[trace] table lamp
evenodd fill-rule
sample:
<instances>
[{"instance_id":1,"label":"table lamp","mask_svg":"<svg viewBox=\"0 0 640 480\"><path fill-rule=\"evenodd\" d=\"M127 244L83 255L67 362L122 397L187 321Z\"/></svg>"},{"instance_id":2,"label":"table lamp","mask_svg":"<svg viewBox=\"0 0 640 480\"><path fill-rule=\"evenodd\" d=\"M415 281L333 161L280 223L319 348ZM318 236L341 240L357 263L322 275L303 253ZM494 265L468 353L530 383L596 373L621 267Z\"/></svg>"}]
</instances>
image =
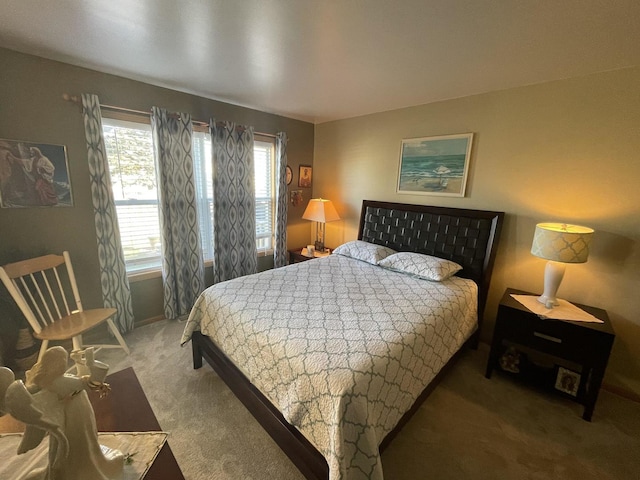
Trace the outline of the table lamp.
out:
<instances>
[{"instance_id":1,"label":"table lamp","mask_svg":"<svg viewBox=\"0 0 640 480\"><path fill-rule=\"evenodd\" d=\"M564 276L566 263L586 263L589 253L589 246L594 230L588 227L558 223L540 223L536 225L531 251L532 255L549 260L546 264L544 278L544 292L537 300L549 308L559 304L556 297L557 290Z\"/></svg>"},{"instance_id":2,"label":"table lamp","mask_svg":"<svg viewBox=\"0 0 640 480\"><path fill-rule=\"evenodd\" d=\"M330 200L319 198L315 199L311 199L301 218L316 222L316 231L315 250L319 252L324 252L325 227L326 222L334 221L340 219L335 208Z\"/></svg>"}]
</instances>

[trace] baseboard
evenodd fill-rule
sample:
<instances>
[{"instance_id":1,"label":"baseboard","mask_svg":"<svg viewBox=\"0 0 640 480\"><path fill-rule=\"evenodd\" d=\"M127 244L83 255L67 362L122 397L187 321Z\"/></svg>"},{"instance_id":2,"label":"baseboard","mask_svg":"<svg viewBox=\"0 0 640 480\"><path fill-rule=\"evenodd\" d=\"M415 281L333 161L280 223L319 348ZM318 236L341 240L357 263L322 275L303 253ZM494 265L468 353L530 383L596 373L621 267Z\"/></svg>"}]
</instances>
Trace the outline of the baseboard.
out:
<instances>
[{"instance_id":1,"label":"baseboard","mask_svg":"<svg viewBox=\"0 0 640 480\"><path fill-rule=\"evenodd\" d=\"M135 322L135 328L151 324L165 319L165 315L160 315L152 317L139 321Z\"/></svg>"}]
</instances>

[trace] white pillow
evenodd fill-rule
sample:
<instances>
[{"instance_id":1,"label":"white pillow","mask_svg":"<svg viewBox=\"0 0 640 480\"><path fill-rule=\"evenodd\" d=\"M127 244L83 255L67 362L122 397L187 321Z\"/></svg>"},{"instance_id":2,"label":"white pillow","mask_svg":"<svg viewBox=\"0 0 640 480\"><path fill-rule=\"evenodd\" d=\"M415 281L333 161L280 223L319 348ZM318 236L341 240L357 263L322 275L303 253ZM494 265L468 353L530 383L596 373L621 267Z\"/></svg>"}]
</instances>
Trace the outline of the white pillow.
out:
<instances>
[{"instance_id":1,"label":"white pillow","mask_svg":"<svg viewBox=\"0 0 640 480\"><path fill-rule=\"evenodd\" d=\"M358 240L354 240L341 245L334 250L333 253L367 262L376 265L383 259L397 252L390 248Z\"/></svg>"},{"instance_id":2,"label":"white pillow","mask_svg":"<svg viewBox=\"0 0 640 480\"><path fill-rule=\"evenodd\" d=\"M447 279L462 269L462 266L454 262L444 259L419 253L409 252L399 252L387 257L379 262L379 266L396 271L413 275L427 280L438 281L442 281Z\"/></svg>"}]
</instances>

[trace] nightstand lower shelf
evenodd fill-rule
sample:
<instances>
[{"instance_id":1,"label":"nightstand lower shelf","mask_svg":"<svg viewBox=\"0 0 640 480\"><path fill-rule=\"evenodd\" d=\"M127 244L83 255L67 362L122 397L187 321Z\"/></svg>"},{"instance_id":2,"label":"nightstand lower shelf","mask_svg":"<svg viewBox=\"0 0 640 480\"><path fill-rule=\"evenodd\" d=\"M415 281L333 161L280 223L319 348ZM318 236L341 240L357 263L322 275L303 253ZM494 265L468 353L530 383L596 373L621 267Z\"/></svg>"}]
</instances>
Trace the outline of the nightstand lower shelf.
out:
<instances>
[{"instance_id":1,"label":"nightstand lower shelf","mask_svg":"<svg viewBox=\"0 0 640 480\"><path fill-rule=\"evenodd\" d=\"M499 305L489 358L485 377L490 378L494 369L499 368L512 377L534 384L546 390L554 391L585 406L583 418L590 422L615 336L606 311L593 307L575 304L600 319L604 323L591 323L545 319L539 317L510 296L513 294L533 295L512 289L507 289Z\"/></svg>"}]
</instances>

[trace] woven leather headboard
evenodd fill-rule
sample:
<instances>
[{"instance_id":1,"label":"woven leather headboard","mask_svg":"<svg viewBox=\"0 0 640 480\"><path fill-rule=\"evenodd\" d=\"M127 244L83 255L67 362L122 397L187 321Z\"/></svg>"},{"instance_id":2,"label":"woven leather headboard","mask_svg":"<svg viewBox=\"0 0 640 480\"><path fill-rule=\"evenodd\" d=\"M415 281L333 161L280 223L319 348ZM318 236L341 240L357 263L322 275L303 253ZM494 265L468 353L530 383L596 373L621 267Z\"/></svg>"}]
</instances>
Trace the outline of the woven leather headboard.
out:
<instances>
[{"instance_id":1,"label":"woven leather headboard","mask_svg":"<svg viewBox=\"0 0 640 480\"><path fill-rule=\"evenodd\" d=\"M388 247L398 251L418 252L451 260L461 265L463 269L458 275L475 281L479 287L479 313L484 309L500 231L504 213L498 212L383 202L364 200L362 209L358 239Z\"/></svg>"}]
</instances>

